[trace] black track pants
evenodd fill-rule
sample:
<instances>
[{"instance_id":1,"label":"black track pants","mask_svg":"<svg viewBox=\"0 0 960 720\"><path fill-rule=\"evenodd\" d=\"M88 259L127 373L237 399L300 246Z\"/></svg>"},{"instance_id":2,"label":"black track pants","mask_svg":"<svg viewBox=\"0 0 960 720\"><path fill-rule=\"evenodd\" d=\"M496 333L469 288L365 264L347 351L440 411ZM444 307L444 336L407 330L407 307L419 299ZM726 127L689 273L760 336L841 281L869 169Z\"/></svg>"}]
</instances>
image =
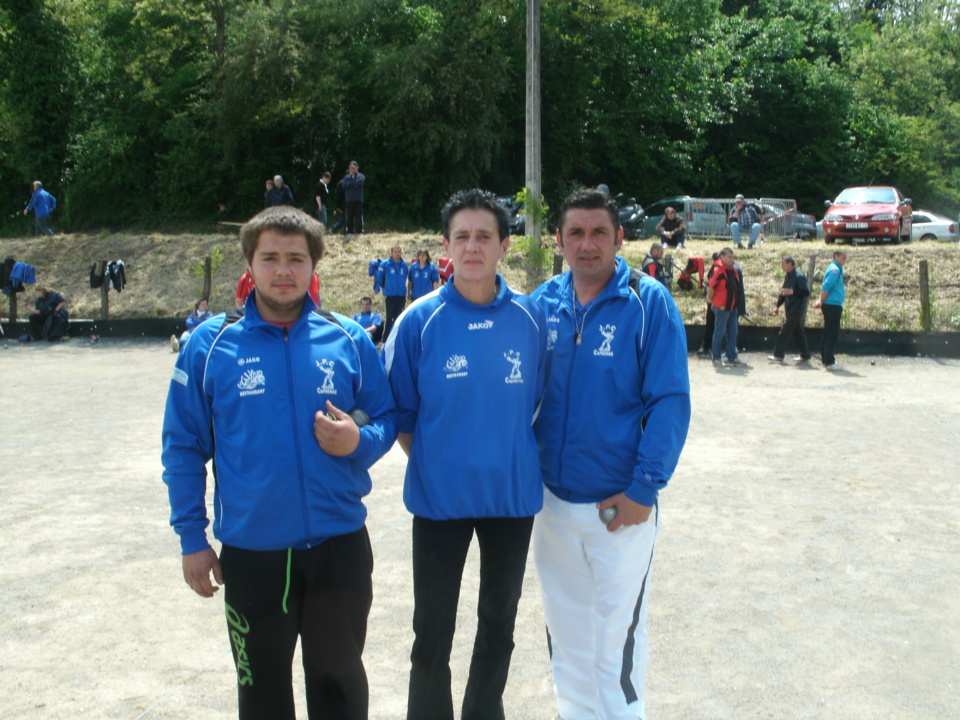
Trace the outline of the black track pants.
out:
<instances>
[{"instance_id":1,"label":"black track pants","mask_svg":"<svg viewBox=\"0 0 960 720\"><path fill-rule=\"evenodd\" d=\"M293 720L295 716L292 682L292 661L298 637L300 638L309 718L313 720L366 720L368 712L368 684L361 657L372 596L372 551L365 527L351 534L332 537L312 549L259 552L223 546L220 558L224 578L227 625L237 671L240 720Z\"/></svg>"}]
</instances>

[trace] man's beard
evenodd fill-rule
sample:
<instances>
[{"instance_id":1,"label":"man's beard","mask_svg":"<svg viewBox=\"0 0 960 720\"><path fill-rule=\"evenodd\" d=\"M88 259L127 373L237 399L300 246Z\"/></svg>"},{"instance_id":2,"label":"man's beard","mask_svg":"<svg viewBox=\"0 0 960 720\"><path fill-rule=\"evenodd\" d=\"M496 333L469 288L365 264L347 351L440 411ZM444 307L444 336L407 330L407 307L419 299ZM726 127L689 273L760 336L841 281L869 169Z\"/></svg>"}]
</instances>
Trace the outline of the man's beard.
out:
<instances>
[{"instance_id":1,"label":"man's beard","mask_svg":"<svg viewBox=\"0 0 960 720\"><path fill-rule=\"evenodd\" d=\"M285 302L283 302L271 297L262 292L259 298L265 306L275 313L280 314L284 314L297 309L301 307L304 301L305 296Z\"/></svg>"}]
</instances>

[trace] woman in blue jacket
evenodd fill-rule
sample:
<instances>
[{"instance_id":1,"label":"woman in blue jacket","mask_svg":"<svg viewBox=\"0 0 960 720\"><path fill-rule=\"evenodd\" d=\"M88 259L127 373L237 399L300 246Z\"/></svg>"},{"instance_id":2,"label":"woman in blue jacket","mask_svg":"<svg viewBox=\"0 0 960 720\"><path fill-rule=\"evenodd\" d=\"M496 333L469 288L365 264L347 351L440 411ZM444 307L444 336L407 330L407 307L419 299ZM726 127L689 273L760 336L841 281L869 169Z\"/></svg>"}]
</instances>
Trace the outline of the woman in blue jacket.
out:
<instances>
[{"instance_id":1,"label":"woman in blue jacket","mask_svg":"<svg viewBox=\"0 0 960 720\"><path fill-rule=\"evenodd\" d=\"M431 261L429 252L425 249L418 250L417 261L409 265L408 276L408 300L414 301L430 293L438 287L440 278L437 268Z\"/></svg>"}]
</instances>

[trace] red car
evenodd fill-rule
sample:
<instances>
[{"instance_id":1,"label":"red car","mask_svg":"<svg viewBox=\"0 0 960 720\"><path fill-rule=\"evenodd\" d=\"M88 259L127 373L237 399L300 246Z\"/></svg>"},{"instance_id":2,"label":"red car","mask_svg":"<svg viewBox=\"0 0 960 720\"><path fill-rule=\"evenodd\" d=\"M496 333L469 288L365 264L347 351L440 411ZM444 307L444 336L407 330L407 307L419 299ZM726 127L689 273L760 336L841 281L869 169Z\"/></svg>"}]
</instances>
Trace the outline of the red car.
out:
<instances>
[{"instance_id":1,"label":"red car","mask_svg":"<svg viewBox=\"0 0 960 720\"><path fill-rule=\"evenodd\" d=\"M897 243L911 240L912 214L912 199L905 199L896 188L887 186L846 188L833 202L824 201L828 209L823 221L824 238L827 244L849 241L856 242L882 242L888 240Z\"/></svg>"}]
</instances>

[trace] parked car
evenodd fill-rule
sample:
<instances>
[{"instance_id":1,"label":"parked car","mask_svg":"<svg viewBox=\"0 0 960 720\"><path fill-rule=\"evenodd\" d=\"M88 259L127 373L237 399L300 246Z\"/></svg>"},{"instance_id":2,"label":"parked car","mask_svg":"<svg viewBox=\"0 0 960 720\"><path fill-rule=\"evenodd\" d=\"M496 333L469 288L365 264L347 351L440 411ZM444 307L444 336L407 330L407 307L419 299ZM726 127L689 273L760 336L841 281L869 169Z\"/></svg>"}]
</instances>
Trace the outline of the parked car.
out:
<instances>
[{"instance_id":1,"label":"parked car","mask_svg":"<svg viewBox=\"0 0 960 720\"><path fill-rule=\"evenodd\" d=\"M958 224L953 220L926 210L914 210L912 218L911 240L935 240L958 241Z\"/></svg>"},{"instance_id":2,"label":"parked car","mask_svg":"<svg viewBox=\"0 0 960 720\"><path fill-rule=\"evenodd\" d=\"M647 206L643 226L643 237L656 237L656 226L664 216L666 207L673 207L679 216L685 219L687 237L727 237L730 233L727 221L727 213L720 201L712 198L696 198L688 196L678 196L659 200Z\"/></svg>"},{"instance_id":3,"label":"parked car","mask_svg":"<svg viewBox=\"0 0 960 720\"><path fill-rule=\"evenodd\" d=\"M804 240L817 237L817 227L815 218L810 215L798 212L795 205L786 209L764 202L761 206L765 214L766 220L763 231L766 237L770 238L775 237L791 240Z\"/></svg>"},{"instance_id":4,"label":"parked car","mask_svg":"<svg viewBox=\"0 0 960 720\"><path fill-rule=\"evenodd\" d=\"M850 187L841 192L834 201L824 201L827 208L823 224L825 244L848 241L861 243L890 241L897 243L911 240L912 220L912 200L905 198L895 187L886 186Z\"/></svg>"}]
</instances>

